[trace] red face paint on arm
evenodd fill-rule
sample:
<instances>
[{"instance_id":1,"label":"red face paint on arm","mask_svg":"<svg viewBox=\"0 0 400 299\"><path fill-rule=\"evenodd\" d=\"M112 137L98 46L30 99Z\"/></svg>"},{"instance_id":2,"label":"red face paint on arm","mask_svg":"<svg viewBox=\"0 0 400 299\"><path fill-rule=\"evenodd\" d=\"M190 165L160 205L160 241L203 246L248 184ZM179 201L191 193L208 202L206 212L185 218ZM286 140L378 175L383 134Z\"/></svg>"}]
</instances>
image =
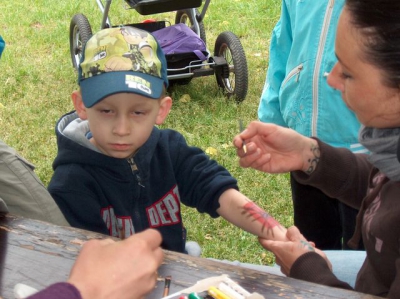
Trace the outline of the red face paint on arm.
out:
<instances>
[{"instance_id":1,"label":"red face paint on arm","mask_svg":"<svg viewBox=\"0 0 400 299\"><path fill-rule=\"evenodd\" d=\"M265 227L267 230L272 230L272 228L277 227L275 226L281 227L280 223L277 221L265 211L258 206L253 202L249 202L243 206L244 211L243 212L244 214L248 214L249 216L254 218L254 220L260 222L262 225L262 231L263 231Z\"/></svg>"}]
</instances>

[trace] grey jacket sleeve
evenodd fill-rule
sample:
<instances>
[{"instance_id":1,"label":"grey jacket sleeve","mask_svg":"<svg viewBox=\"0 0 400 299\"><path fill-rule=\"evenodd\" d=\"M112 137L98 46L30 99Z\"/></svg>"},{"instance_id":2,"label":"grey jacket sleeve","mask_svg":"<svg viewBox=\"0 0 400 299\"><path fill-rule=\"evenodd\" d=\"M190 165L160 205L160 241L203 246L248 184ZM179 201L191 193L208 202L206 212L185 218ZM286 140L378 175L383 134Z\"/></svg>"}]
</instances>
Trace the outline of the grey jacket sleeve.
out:
<instances>
[{"instance_id":1,"label":"grey jacket sleeve","mask_svg":"<svg viewBox=\"0 0 400 299\"><path fill-rule=\"evenodd\" d=\"M63 215L55 202L47 190L34 171L34 165L22 157L12 148L0 140L0 196L8 208L8 212L28 218L50 222L54 224L69 226Z\"/></svg>"}]
</instances>

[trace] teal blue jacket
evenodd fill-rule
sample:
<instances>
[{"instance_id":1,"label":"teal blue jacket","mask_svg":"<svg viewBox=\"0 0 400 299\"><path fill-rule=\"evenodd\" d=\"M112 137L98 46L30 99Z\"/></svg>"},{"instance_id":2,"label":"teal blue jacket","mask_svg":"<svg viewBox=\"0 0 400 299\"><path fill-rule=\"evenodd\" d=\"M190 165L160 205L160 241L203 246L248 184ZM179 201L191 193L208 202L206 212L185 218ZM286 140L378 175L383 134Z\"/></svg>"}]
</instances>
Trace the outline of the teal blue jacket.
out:
<instances>
[{"instance_id":1,"label":"teal blue jacket","mask_svg":"<svg viewBox=\"0 0 400 299\"><path fill-rule=\"evenodd\" d=\"M327 83L327 75L332 69L337 60L335 55L334 44L338 19L345 0L283 0L280 19L273 30L270 45L269 65L265 84L259 105L258 116L261 121L273 123L290 128L306 136L314 136L335 147L344 147L356 152L367 152L358 142L358 133L360 125L353 112L348 109L342 100L340 92L330 87Z\"/></svg>"}]
</instances>

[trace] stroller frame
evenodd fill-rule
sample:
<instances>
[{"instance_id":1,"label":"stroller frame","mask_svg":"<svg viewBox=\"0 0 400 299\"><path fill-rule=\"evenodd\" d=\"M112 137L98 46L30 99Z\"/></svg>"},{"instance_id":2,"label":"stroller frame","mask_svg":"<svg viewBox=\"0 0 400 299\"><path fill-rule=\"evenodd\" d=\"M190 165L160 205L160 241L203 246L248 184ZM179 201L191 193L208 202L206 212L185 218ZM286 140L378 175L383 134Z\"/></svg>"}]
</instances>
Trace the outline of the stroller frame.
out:
<instances>
[{"instance_id":1,"label":"stroller frame","mask_svg":"<svg viewBox=\"0 0 400 299\"><path fill-rule=\"evenodd\" d=\"M233 97L238 103L244 100L247 94L248 84L248 74L246 58L243 48L238 37L230 31L226 31L219 34L216 40L214 50L214 55L211 55L208 49L205 54L207 59L204 61L199 60L196 56L189 53L166 55L167 61L167 70L168 78L171 83L188 84L192 78L213 75L215 75L218 86L224 90L224 94L228 97ZM128 9L135 9L140 15L145 15L176 11L175 23L186 23L206 44L206 37L203 20L211 0L205 0L200 13L197 8L201 6L203 0L125 0ZM70 25L70 48L72 63L74 68L78 69L81 55L84 45L92 34L90 23L83 14L77 14L73 16ZM135 26L150 32L166 27L165 21L161 21L146 23L125 24L113 26L109 16L110 6L114 0L95 0L102 14L100 29L122 26Z\"/></svg>"}]
</instances>

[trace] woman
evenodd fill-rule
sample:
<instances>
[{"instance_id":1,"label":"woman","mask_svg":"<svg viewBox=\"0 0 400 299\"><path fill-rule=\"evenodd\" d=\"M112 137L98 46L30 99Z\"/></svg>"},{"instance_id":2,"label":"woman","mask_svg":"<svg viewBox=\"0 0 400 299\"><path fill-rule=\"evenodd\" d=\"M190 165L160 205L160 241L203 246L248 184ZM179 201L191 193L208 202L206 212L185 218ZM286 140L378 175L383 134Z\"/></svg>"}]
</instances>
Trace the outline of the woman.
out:
<instances>
[{"instance_id":1,"label":"woman","mask_svg":"<svg viewBox=\"0 0 400 299\"><path fill-rule=\"evenodd\" d=\"M359 140L370 152L369 156L362 154L352 154L349 150L331 147L315 138L307 138L292 130L269 124L254 122L234 139L242 167L250 167L270 173L294 172L294 177L298 182L319 188L326 194L360 210L358 215L356 232L350 241L353 245L357 244L362 235L367 254L365 261L358 274L355 287L357 291L390 298L400 298L400 206L399 202L400 186L400 164L396 158L397 144L400 134L400 0L347 0L338 24L335 50L338 60L328 78L328 82L332 87L341 91L344 102L354 112L363 126L360 131ZM332 286L350 289L349 285L337 279L332 273L325 255L308 243L296 228L292 226L287 233L287 238L292 241L277 242L260 239L261 245L274 253L283 273L292 277ZM247 154L241 149L244 140L247 146Z\"/></svg>"}]
</instances>

